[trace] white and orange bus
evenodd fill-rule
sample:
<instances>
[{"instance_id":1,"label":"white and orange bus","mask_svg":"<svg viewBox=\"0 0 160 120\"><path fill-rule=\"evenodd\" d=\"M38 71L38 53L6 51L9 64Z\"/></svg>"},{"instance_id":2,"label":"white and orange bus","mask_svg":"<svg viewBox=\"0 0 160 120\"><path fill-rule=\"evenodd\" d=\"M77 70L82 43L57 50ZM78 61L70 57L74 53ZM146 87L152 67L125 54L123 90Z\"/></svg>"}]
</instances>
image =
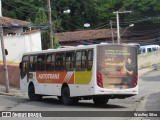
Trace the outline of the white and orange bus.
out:
<instances>
[{"instance_id":1,"label":"white and orange bus","mask_svg":"<svg viewBox=\"0 0 160 120\"><path fill-rule=\"evenodd\" d=\"M90 45L72 47L38 51L40 52L25 53L22 58L20 65L20 87L22 92L28 93L30 100L41 100L43 96L57 96L64 104L68 105L76 103L80 100L85 100L93 99L95 104L106 104L109 99L119 98L123 99L138 94L138 86L137 55L137 47L126 45L114 44L98 44L94 45Z\"/></svg>"}]
</instances>

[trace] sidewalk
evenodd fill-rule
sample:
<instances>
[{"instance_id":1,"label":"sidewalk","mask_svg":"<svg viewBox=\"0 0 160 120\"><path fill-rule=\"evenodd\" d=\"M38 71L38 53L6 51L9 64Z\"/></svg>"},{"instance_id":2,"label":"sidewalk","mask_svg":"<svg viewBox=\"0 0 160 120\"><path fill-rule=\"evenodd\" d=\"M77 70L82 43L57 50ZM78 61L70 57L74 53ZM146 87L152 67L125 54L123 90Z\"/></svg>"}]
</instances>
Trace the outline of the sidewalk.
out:
<instances>
[{"instance_id":1,"label":"sidewalk","mask_svg":"<svg viewBox=\"0 0 160 120\"><path fill-rule=\"evenodd\" d=\"M139 77L140 77L154 70L154 68L152 67L146 67L148 68L139 69L138 72Z\"/></svg>"},{"instance_id":2,"label":"sidewalk","mask_svg":"<svg viewBox=\"0 0 160 120\"><path fill-rule=\"evenodd\" d=\"M13 96L23 96L27 94L25 94L20 92L19 88L15 88L11 87L10 90L10 92L8 93L5 92L6 88L5 90L5 86L1 85L0 86L0 95L4 95ZM145 68L138 70L139 77L143 76L143 75L148 73L149 72L153 71L155 69L152 67L147 67L149 68Z\"/></svg>"},{"instance_id":3,"label":"sidewalk","mask_svg":"<svg viewBox=\"0 0 160 120\"><path fill-rule=\"evenodd\" d=\"M21 96L25 96L27 94L21 93L19 88L10 87L10 92L8 93L6 93L6 89L4 85L0 85L0 95L14 96L18 96L17 97Z\"/></svg>"}]
</instances>

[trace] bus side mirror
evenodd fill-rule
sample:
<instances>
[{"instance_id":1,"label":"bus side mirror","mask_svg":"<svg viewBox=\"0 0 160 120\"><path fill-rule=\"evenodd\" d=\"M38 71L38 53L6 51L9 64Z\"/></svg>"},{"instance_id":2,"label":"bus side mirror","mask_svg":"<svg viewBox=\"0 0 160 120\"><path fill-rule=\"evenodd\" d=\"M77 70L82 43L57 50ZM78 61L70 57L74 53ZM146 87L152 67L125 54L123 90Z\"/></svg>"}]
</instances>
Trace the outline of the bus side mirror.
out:
<instances>
[{"instance_id":1,"label":"bus side mirror","mask_svg":"<svg viewBox=\"0 0 160 120\"><path fill-rule=\"evenodd\" d=\"M9 50L5 49L5 55L8 55L8 51Z\"/></svg>"},{"instance_id":2,"label":"bus side mirror","mask_svg":"<svg viewBox=\"0 0 160 120\"><path fill-rule=\"evenodd\" d=\"M21 70L22 68L22 62L20 62L19 67Z\"/></svg>"}]
</instances>

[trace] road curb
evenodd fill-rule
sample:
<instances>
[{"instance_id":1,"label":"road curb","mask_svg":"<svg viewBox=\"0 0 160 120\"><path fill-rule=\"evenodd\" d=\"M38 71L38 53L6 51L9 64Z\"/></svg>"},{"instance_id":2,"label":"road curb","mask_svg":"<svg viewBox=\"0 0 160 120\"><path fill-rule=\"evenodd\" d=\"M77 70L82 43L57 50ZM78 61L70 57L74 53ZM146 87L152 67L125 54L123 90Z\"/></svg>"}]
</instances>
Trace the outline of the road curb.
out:
<instances>
[{"instance_id":1,"label":"road curb","mask_svg":"<svg viewBox=\"0 0 160 120\"><path fill-rule=\"evenodd\" d=\"M26 96L26 94L24 93L13 93L15 94L11 93L0 92L0 95L10 96L14 96L18 97L22 96Z\"/></svg>"},{"instance_id":2,"label":"road curb","mask_svg":"<svg viewBox=\"0 0 160 120\"><path fill-rule=\"evenodd\" d=\"M15 96L15 94L10 93L0 92L0 95L13 96Z\"/></svg>"},{"instance_id":3,"label":"road curb","mask_svg":"<svg viewBox=\"0 0 160 120\"><path fill-rule=\"evenodd\" d=\"M149 73L150 72L154 71L154 69L152 68L148 69L144 69L146 70L144 72L143 69L138 71L138 73L139 77L143 77L142 76Z\"/></svg>"}]
</instances>

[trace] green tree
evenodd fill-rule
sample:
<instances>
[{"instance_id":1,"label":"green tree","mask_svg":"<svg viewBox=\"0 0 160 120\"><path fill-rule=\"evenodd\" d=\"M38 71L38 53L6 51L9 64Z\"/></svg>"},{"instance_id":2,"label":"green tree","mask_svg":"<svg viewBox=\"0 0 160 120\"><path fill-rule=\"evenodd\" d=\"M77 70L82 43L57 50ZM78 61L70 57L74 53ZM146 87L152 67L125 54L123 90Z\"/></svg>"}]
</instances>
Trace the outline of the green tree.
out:
<instances>
[{"instance_id":1,"label":"green tree","mask_svg":"<svg viewBox=\"0 0 160 120\"><path fill-rule=\"evenodd\" d=\"M45 25L49 22L48 21L44 8L39 8L38 13L37 12L34 24L37 25Z\"/></svg>"},{"instance_id":2,"label":"green tree","mask_svg":"<svg viewBox=\"0 0 160 120\"><path fill-rule=\"evenodd\" d=\"M14 18L22 20L26 20L30 19L33 23L34 22L36 18L36 14L38 13L39 8L43 8L46 9L46 1L42 0L2 0L2 6L3 16Z\"/></svg>"},{"instance_id":3,"label":"green tree","mask_svg":"<svg viewBox=\"0 0 160 120\"><path fill-rule=\"evenodd\" d=\"M128 17L128 21L134 20L138 20L150 17L158 17L160 12L160 4L159 0L124 0L122 9L131 10L133 11L130 17ZM159 22L159 18L155 19L153 19L149 22ZM140 21L143 22L145 21Z\"/></svg>"},{"instance_id":4,"label":"green tree","mask_svg":"<svg viewBox=\"0 0 160 120\"><path fill-rule=\"evenodd\" d=\"M94 6L94 0L88 0L90 1L84 0L53 0L53 4L52 2L53 8L52 6L53 10L57 13L57 16L60 16L61 22L62 27L63 25L64 30L74 31L75 30L80 29L84 29L84 23L88 22L89 23L92 25L94 25L96 22L95 15L96 17ZM69 9L71 10L71 13L69 14L63 14L63 11ZM57 4L56 5L56 6L53 5Z\"/></svg>"},{"instance_id":5,"label":"green tree","mask_svg":"<svg viewBox=\"0 0 160 120\"><path fill-rule=\"evenodd\" d=\"M96 11L98 14L97 15L99 16L97 16L99 20L106 21L104 20L108 20L112 18L116 18L115 17L113 13L114 10L115 12L116 0L100 0L95 2L95 7Z\"/></svg>"}]
</instances>

